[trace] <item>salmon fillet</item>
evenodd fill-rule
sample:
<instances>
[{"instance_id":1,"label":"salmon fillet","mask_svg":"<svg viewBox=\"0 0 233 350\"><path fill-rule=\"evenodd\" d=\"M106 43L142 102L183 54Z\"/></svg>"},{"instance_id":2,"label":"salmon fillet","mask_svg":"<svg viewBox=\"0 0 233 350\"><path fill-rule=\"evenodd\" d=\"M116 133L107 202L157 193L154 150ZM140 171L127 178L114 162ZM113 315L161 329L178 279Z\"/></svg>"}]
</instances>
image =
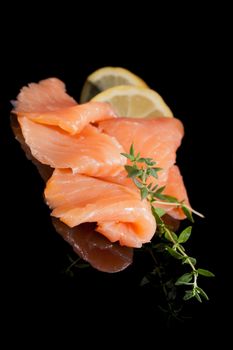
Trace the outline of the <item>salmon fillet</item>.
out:
<instances>
[{"instance_id":1,"label":"salmon fillet","mask_svg":"<svg viewBox=\"0 0 233 350\"><path fill-rule=\"evenodd\" d=\"M164 192L164 194L166 194L175 197L180 201L184 200L184 204L190 206L186 189L179 169L178 166L174 165L169 170L168 174L168 178ZM186 217L181 208L176 208L172 208L167 210L167 211L173 218L181 220L181 219L185 219Z\"/></svg>"},{"instance_id":2,"label":"salmon fillet","mask_svg":"<svg viewBox=\"0 0 233 350\"><path fill-rule=\"evenodd\" d=\"M85 224L70 228L58 219L52 217L52 222L55 229L73 248L76 253L83 259L90 263L95 268L104 272L113 273L121 271L128 267L132 263L133 257L133 249L125 246L120 246L117 242L115 243L110 242L107 238L95 231L95 224ZM19 142L27 157L37 168L41 176L45 182L52 176L53 170L52 168L39 162L33 157L29 148L25 142L21 129L16 118L11 115L11 126L16 138Z\"/></svg>"},{"instance_id":3,"label":"salmon fillet","mask_svg":"<svg viewBox=\"0 0 233 350\"><path fill-rule=\"evenodd\" d=\"M133 142L136 153L140 152L141 157L152 158L157 162L156 166L162 168L157 179L151 178L151 182L160 186L166 185L165 193L184 201L188 205L188 199L182 177L177 166L174 166L176 159L176 150L180 145L184 132L182 123L178 119L172 118L139 119L135 118L117 118L108 104L92 102L80 105L66 93L65 86L61 81L55 78L51 78L23 88L18 96L13 113L17 114L23 137L31 152L32 156L40 162L55 169L52 176L47 183L45 191L45 197L48 204L52 209L52 216L61 220L66 226L61 224L61 232L74 245L74 237L81 235L76 226L86 223L96 223L95 231L100 233L111 242L118 242L123 246L137 248L150 241L156 230L156 223L151 211L150 204L145 200L141 200L139 191L128 177L124 167L128 160L120 154L128 152ZM164 206L167 212L176 219L181 219L185 217L181 209L170 206ZM126 263L120 259L119 264ZM90 124L97 123L98 127Z\"/></svg>"},{"instance_id":4,"label":"salmon fillet","mask_svg":"<svg viewBox=\"0 0 233 350\"><path fill-rule=\"evenodd\" d=\"M189 204L186 190L178 167L173 165L176 159L176 150L180 145L184 132L182 123L178 119L161 117L161 118L148 119L118 118L115 120L102 121L98 123L100 129L109 135L114 136L124 148L128 152L132 143L134 144L135 151L140 153L142 157L147 157L152 158L157 162L156 166L161 167L162 171L158 172L158 180L151 177L148 179L148 183L158 184L160 186L166 186L164 193L168 195L176 197L179 200L184 200L185 204ZM105 178L107 181L114 182L124 185L131 188L135 187L131 179L127 178L127 174L124 170L117 177L113 176L109 176ZM186 217L181 209L172 207L164 206L163 208L172 216L177 219L183 219Z\"/></svg>"},{"instance_id":5,"label":"salmon fillet","mask_svg":"<svg viewBox=\"0 0 233 350\"><path fill-rule=\"evenodd\" d=\"M114 118L117 116L116 115L111 108L109 104L105 103L91 102L80 105L71 97L66 92L64 83L55 78L50 78L39 82L38 84L32 83L27 87L23 87L17 98L13 112L20 116L24 116L38 123L48 125L58 126L69 133L74 134L81 132L86 125L102 120Z\"/></svg>"},{"instance_id":6,"label":"salmon fillet","mask_svg":"<svg viewBox=\"0 0 233 350\"><path fill-rule=\"evenodd\" d=\"M85 222L97 222L96 231L101 233L112 242L119 241L120 244L130 247L141 247L143 243L149 242L155 233L156 227L156 223L151 211L150 206L146 200L141 201L140 197L138 192L121 185L108 182L95 178L56 169L47 184L45 191L45 197L48 204L53 210L51 215L58 218L70 227L74 227Z\"/></svg>"},{"instance_id":7,"label":"salmon fillet","mask_svg":"<svg viewBox=\"0 0 233 350\"><path fill-rule=\"evenodd\" d=\"M180 201L184 201L184 204L190 205L188 198L187 192L178 166L174 165L167 171L167 177L166 181L162 180L161 179L157 180L151 177L148 178L148 183L158 184L160 187L165 186L164 194L169 195L175 197ZM135 185L131 179L127 177L127 173L124 171L117 176L109 176L102 178L106 181L123 185L127 187L138 191ZM186 217L183 212L182 208L174 208L174 206L162 205L161 203L157 205L155 203L155 207L161 207L170 215L174 218L180 220L185 219Z\"/></svg>"},{"instance_id":8,"label":"salmon fillet","mask_svg":"<svg viewBox=\"0 0 233 350\"><path fill-rule=\"evenodd\" d=\"M89 125L78 135L72 135L68 134L59 128L35 123L26 117L18 117L19 122L26 143L30 148L32 154L37 160L54 168L70 168L74 172L84 173L88 175L97 176L117 175L122 170L126 160L120 153L124 151L121 145L112 137L101 133L96 127Z\"/></svg>"},{"instance_id":9,"label":"salmon fillet","mask_svg":"<svg viewBox=\"0 0 233 350\"><path fill-rule=\"evenodd\" d=\"M165 118L165 117L150 119L126 118L121 118L123 117L111 120L102 121L98 123L100 130L111 136L115 137L128 153L132 142L134 145L135 151L140 153L142 157L148 157L152 158L157 162L156 166L160 167L164 170L158 173L161 180L167 178L167 170L175 163L176 157L176 150L180 145L184 132L182 123L178 119L172 118Z\"/></svg>"}]
</instances>

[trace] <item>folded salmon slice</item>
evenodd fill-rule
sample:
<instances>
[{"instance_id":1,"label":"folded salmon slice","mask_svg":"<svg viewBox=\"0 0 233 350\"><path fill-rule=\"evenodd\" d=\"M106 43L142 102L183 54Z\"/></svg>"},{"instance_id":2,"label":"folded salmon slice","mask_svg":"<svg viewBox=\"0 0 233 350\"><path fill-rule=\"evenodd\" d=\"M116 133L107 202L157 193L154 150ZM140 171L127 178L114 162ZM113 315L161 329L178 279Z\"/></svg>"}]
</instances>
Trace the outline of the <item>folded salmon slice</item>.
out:
<instances>
[{"instance_id":1,"label":"folded salmon slice","mask_svg":"<svg viewBox=\"0 0 233 350\"><path fill-rule=\"evenodd\" d=\"M24 137L22 133L22 130L19 124L18 120L19 119L14 117L16 116L11 115L10 121L11 123L11 127L15 136L16 140L20 143L21 147L25 153L26 156L36 167L43 180L46 182L51 176L53 172L53 168L40 162L33 156L29 147L26 143Z\"/></svg>"},{"instance_id":2,"label":"folded salmon slice","mask_svg":"<svg viewBox=\"0 0 233 350\"><path fill-rule=\"evenodd\" d=\"M190 205L186 189L179 169L178 166L174 165L169 170L168 174L168 178L164 192L164 194L166 194L175 197L180 201L184 201L184 204L190 206ZM173 218L181 220L181 219L185 219L186 217L182 209L178 208L170 207L171 208L166 210Z\"/></svg>"},{"instance_id":3,"label":"folded salmon slice","mask_svg":"<svg viewBox=\"0 0 233 350\"><path fill-rule=\"evenodd\" d=\"M112 242L119 241L120 244L130 247L141 247L143 243L149 242L155 233L156 227L156 223L151 211L150 206L147 201L141 201L138 191L126 187L121 185L108 182L95 178L56 169L47 184L45 191L45 197L48 204L53 209L52 214L70 227L74 227L85 222L97 222L96 231L101 233Z\"/></svg>"},{"instance_id":4,"label":"folded salmon slice","mask_svg":"<svg viewBox=\"0 0 233 350\"><path fill-rule=\"evenodd\" d=\"M99 128L107 134L115 137L128 153L132 142L134 145L135 151L140 153L142 157L147 157L152 158L157 162L156 166L161 167L162 171L158 172L158 180L151 177L147 181L160 186L166 186L164 193L168 195L176 197L179 201L184 200L184 203L189 204L188 198L184 183L178 167L173 165L176 159L176 150L180 145L184 132L182 123L178 119L172 118L165 118L160 118L148 119L120 118L113 120L103 121L99 122ZM132 188L135 186L131 179L127 178L127 174L124 170L116 177L111 175L105 178L108 181L115 182L126 186ZM163 208L172 216L177 219L184 219L185 216L182 210L183 209L166 206Z\"/></svg>"},{"instance_id":5,"label":"folded salmon slice","mask_svg":"<svg viewBox=\"0 0 233 350\"><path fill-rule=\"evenodd\" d=\"M107 119L115 118L116 116L109 104L105 103L92 102L78 105L76 101L66 93L65 86L59 79L51 78L39 82L38 84L32 83L27 87L23 87L16 100L14 112L19 116L25 116L33 121L41 124L57 126L71 134L80 133L87 124Z\"/></svg>"},{"instance_id":6,"label":"folded salmon slice","mask_svg":"<svg viewBox=\"0 0 233 350\"><path fill-rule=\"evenodd\" d=\"M26 117L18 117L18 118L26 144L30 147L32 154L37 160L54 168L70 168L74 173L78 172L94 176L98 175L99 176L116 175L122 170L124 165L126 162L125 158L120 154L123 150L122 146L112 137L102 133L95 127L90 125L86 126L84 130L78 135L72 135L68 134L59 128L35 123Z\"/></svg>"},{"instance_id":7,"label":"folded salmon slice","mask_svg":"<svg viewBox=\"0 0 233 350\"><path fill-rule=\"evenodd\" d=\"M121 246L117 243L110 242L107 238L95 231L95 224L90 224L88 223L71 228L64 224L58 219L52 217L52 223L56 230L73 248L76 253L83 259L87 261L95 268L101 271L110 273L122 271L132 263L133 259L133 248ZM32 161L37 168L40 174L45 182L52 176L53 170L52 168L39 162L33 157L29 148L25 142L21 129L16 118L11 115L11 126L16 138L20 143L28 159Z\"/></svg>"},{"instance_id":8,"label":"folded salmon slice","mask_svg":"<svg viewBox=\"0 0 233 350\"><path fill-rule=\"evenodd\" d=\"M166 181L162 180L161 179L157 180L151 177L148 178L148 183L158 184L160 188L165 185L164 194L172 196L178 199L178 201L184 201L184 204L190 206L190 205L186 189L184 184L183 179L178 166L174 165L167 170L167 177ZM102 178L106 181L123 185L127 187L132 189L137 190L135 185L131 179L127 177L127 172L122 172L117 176L109 176ZM161 207L170 215L174 218L180 220L185 219L186 217L183 212L181 208L174 207L174 205L169 206L167 205L162 205L161 203L157 205L155 203L155 207Z\"/></svg>"},{"instance_id":9,"label":"folded salmon slice","mask_svg":"<svg viewBox=\"0 0 233 350\"><path fill-rule=\"evenodd\" d=\"M175 163L176 157L176 150L180 145L184 132L182 123L178 119L172 118L137 119L131 118L116 118L118 119L99 122L99 129L107 134L115 137L128 153L133 142L136 153L140 152L141 157L152 158L157 162L156 166L162 168L162 170L158 172L158 180L151 177L148 181L153 183L153 185L157 184L160 186L165 186L168 178L168 169ZM131 187L135 186L131 179L127 178L127 174L126 171L122 171L117 177L111 175L105 178L108 181L114 182ZM127 164L131 164L129 160Z\"/></svg>"},{"instance_id":10,"label":"folded salmon slice","mask_svg":"<svg viewBox=\"0 0 233 350\"><path fill-rule=\"evenodd\" d=\"M128 153L132 142L134 145L135 151L140 153L142 157L148 157L152 158L158 163L155 165L164 169L158 173L160 182L167 180L168 170L175 162L176 158L176 150L180 145L184 132L182 123L178 119L161 117L161 118L148 119L128 118L120 118L98 122L100 130L111 136L114 136Z\"/></svg>"}]
</instances>

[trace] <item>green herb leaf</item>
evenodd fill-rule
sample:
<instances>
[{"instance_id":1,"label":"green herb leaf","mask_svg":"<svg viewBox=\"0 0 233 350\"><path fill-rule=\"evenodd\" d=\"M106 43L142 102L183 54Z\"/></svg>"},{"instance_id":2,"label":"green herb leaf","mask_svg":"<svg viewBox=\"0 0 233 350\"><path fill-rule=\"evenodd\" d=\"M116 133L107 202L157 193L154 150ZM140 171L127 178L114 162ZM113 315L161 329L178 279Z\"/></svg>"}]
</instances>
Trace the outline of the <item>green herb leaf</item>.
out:
<instances>
[{"instance_id":1,"label":"green herb leaf","mask_svg":"<svg viewBox=\"0 0 233 350\"><path fill-rule=\"evenodd\" d=\"M159 217L161 217L166 213L164 209L160 208L154 208L155 211Z\"/></svg>"},{"instance_id":2,"label":"green herb leaf","mask_svg":"<svg viewBox=\"0 0 233 350\"><path fill-rule=\"evenodd\" d=\"M160 189L162 188L159 188L154 194L155 197L162 200L173 203L177 203L178 207L179 206L179 202L178 202L177 198L161 193L163 190L163 188L161 192Z\"/></svg>"},{"instance_id":3,"label":"green herb leaf","mask_svg":"<svg viewBox=\"0 0 233 350\"><path fill-rule=\"evenodd\" d=\"M156 164L155 160L154 162L152 158L144 158L144 162L147 164L145 165L152 166Z\"/></svg>"},{"instance_id":4,"label":"green herb leaf","mask_svg":"<svg viewBox=\"0 0 233 350\"><path fill-rule=\"evenodd\" d=\"M165 200L172 203L176 203L176 201L179 205L177 198L172 196L166 195L162 195L164 196L164 200Z\"/></svg>"},{"instance_id":5,"label":"green herb leaf","mask_svg":"<svg viewBox=\"0 0 233 350\"><path fill-rule=\"evenodd\" d=\"M152 204L151 206L151 210L153 215L155 219L157 224L159 225L163 225L164 224L163 221L157 213L156 210L159 208L155 208Z\"/></svg>"},{"instance_id":6,"label":"green herb leaf","mask_svg":"<svg viewBox=\"0 0 233 350\"><path fill-rule=\"evenodd\" d=\"M183 257L183 255L182 255L176 251L169 247L166 247L166 249L169 253L170 255L177 259L182 259Z\"/></svg>"},{"instance_id":7,"label":"green herb leaf","mask_svg":"<svg viewBox=\"0 0 233 350\"><path fill-rule=\"evenodd\" d=\"M135 178L132 178L133 181L136 186L140 189L144 188L144 184L139 181Z\"/></svg>"},{"instance_id":8,"label":"green herb leaf","mask_svg":"<svg viewBox=\"0 0 233 350\"><path fill-rule=\"evenodd\" d=\"M91 266L87 263L80 263L76 266L80 269L82 269L90 267Z\"/></svg>"},{"instance_id":9,"label":"green herb leaf","mask_svg":"<svg viewBox=\"0 0 233 350\"><path fill-rule=\"evenodd\" d=\"M160 193L155 192L154 195L157 199L164 200L165 202L166 198L165 195L164 195Z\"/></svg>"},{"instance_id":10,"label":"green herb leaf","mask_svg":"<svg viewBox=\"0 0 233 350\"><path fill-rule=\"evenodd\" d=\"M150 168L150 175L155 178L158 179L158 174L157 173L162 169L160 168Z\"/></svg>"},{"instance_id":11,"label":"green herb leaf","mask_svg":"<svg viewBox=\"0 0 233 350\"><path fill-rule=\"evenodd\" d=\"M127 158L131 161L134 161L134 157L129 154L123 153L120 154Z\"/></svg>"},{"instance_id":12,"label":"green herb leaf","mask_svg":"<svg viewBox=\"0 0 233 350\"><path fill-rule=\"evenodd\" d=\"M153 250L161 253L165 250L173 257L182 261L182 264L186 264L190 266L191 272L183 274L175 283L176 286L183 285L190 285L192 289L186 291L183 299L188 300L194 297L200 302L202 302L202 297L208 300L208 296L197 284L198 275L210 277L214 276L210 271L202 269L195 269L196 259L189 257L185 249L182 244L188 241L190 237L192 228L191 226L188 227L181 232L178 237L161 218L165 213L165 209L153 207L159 203L157 199L164 201L168 204L173 205L173 208L182 208L183 212L192 223L193 221L192 212L202 217L202 214L186 206L185 201L179 201L174 197L163 193L165 189L165 186L159 187L157 183L154 187L152 183L147 184L147 180L151 176L158 179L158 172L163 169L155 167L156 162L151 158L140 157L140 153L135 154L134 146L132 143L129 154L123 153L121 154L132 162L132 165L126 165L125 168L129 176L140 191L141 199L147 199L151 206L151 210L157 224L157 237L162 238L162 242L155 244L145 245L145 251L149 251L155 264L153 271L142 279L141 285L143 285L153 281L155 276L159 278L163 284L163 290L168 301L173 301L176 296L176 289L173 283L171 286L163 282L165 271L165 266L161 267L157 261L157 257L153 254ZM139 163L145 163L139 167Z\"/></svg>"},{"instance_id":13,"label":"green herb leaf","mask_svg":"<svg viewBox=\"0 0 233 350\"><path fill-rule=\"evenodd\" d=\"M140 153L139 151L135 158L135 160L137 163L140 158Z\"/></svg>"},{"instance_id":14,"label":"green herb leaf","mask_svg":"<svg viewBox=\"0 0 233 350\"><path fill-rule=\"evenodd\" d=\"M156 164L155 160L154 162L152 158L146 158L142 157L138 159L137 162L142 163L144 163L149 166L152 166Z\"/></svg>"},{"instance_id":15,"label":"green herb leaf","mask_svg":"<svg viewBox=\"0 0 233 350\"><path fill-rule=\"evenodd\" d=\"M197 292L203 296L206 300L209 300L209 298L207 294L206 294L202 288L198 287L196 287Z\"/></svg>"},{"instance_id":16,"label":"green herb leaf","mask_svg":"<svg viewBox=\"0 0 233 350\"><path fill-rule=\"evenodd\" d=\"M170 232L172 236L174 241L177 242L178 242L178 236L174 233L176 232L171 231Z\"/></svg>"},{"instance_id":17,"label":"green herb leaf","mask_svg":"<svg viewBox=\"0 0 233 350\"><path fill-rule=\"evenodd\" d=\"M136 161L139 163L144 163L144 158L140 158Z\"/></svg>"},{"instance_id":18,"label":"green herb leaf","mask_svg":"<svg viewBox=\"0 0 233 350\"><path fill-rule=\"evenodd\" d=\"M185 301L190 299L194 297L194 294L192 290L187 290L189 291L186 291L184 296L183 299L184 301L185 299Z\"/></svg>"},{"instance_id":19,"label":"green herb leaf","mask_svg":"<svg viewBox=\"0 0 233 350\"><path fill-rule=\"evenodd\" d=\"M164 191L165 187L166 186L164 186L160 187L158 190L157 188L156 194L162 193Z\"/></svg>"},{"instance_id":20,"label":"green herb leaf","mask_svg":"<svg viewBox=\"0 0 233 350\"><path fill-rule=\"evenodd\" d=\"M132 166L126 165L125 168L128 174L128 178L129 176L130 178L140 176L142 174L142 170L134 167Z\"/></svg>"},{"instance_id":21,"label":"green herb leaf","mask_svg":"<svg viewBox=\"0 0 233 350\"><path fill-rule=\"evenodd\" d=\"M169 241L173 243L175 242L173 241L178 242L178 238L176 234L174 232L167 229L165 231L165 238ZM172 236L172 240L171 238Z\"/></svg>"},{"instance_id":22,"label":"green herb leaf","mask_svg":"<svg viewBox=\"0 0 233 350\"><path fill-rule=\"evenodd\" d=\"M185 257L184 258L182 264L190 264L190 260L191 262L195 267L196 263L196 259L192 257L187 257L189 258Z\"/></svg>"},{"instance_id":23,"label":"green herb leaf","mask_svg":"<svg viewBox=\"0 0 233 350\"><path fill-rule=\"evenodd\" d=\"M148 195L148 189L145 187L144 187L140 189L141 198L142 200L146 198Z\"/></svg>"},{"instance_id":24,"label":"green herb leaf","mask_svg":"<svg viewBox=\"0 0 233 350\"><path fill-rule=\"evenodd\" d=\"M191 273L187 273L183 275L176 281L175 285L180 285L189 283L193 278L193 274Z\"/></svg>"},{"instance_id":25,"label":"green herb leaf","mask_svg":"<svg viewBox=\"0 0 233 350\"><path fill-rule=\"evenodd\" d=\"M194 223L194 220L191 212L186 206L182 205L181 207L184 213L189 220L190 221L193 223Z\"/></svg>"},{"instance_id":26,"label":"green herb leaf","mask_svg":"<svg viewBox=\"0 0 233 350\"><path fill-rule=\"evenodd\" d=\"M200 295L196 292L194 295L197 300L201 303L202 303L202 301Z\"/></svg>"},{"instance_id":27,"label":"green herb leaf","mask_svg":"<svg viewBox=\"0 0 233 350\"><path fill-rule=\"evenodd\" d=\"M134 157L135 159L135 152L133 143L132 142L130 149L130 155Z\"/></svg>"},{"instance_id":28,"label":"green herb leaf","mask_svg":"<svg viewBox=\"0 0 233 350\"><path fill-rule=\"evenodd\" d=\"M177 247L178 245L180 249L184 252L185 252L185 248L182 246L184 245L182 245L177 242Z\"/></svg>"},{"instance_id":29,"label":"green herb leaf","mask_svg":"<svg viewBox=\"0 0 233 350\"><path fill-rule=\"evenodd\" d=\"M158 243L152 246L153 250L154 248L157 252L161 252L164 251L167 246L166 244L162 243Z\"/></svg>"},{"instance_id":30,"label":"green herb leaf","mask_svg":"<svg viewBox=\"0 0 233 350\"><path fill-rule=\"evenodd\" d=\"M207 270L203 269L198 269L197 271L199 275L202 275L208 277L215 277L215 275L211 272Z\"/></svg>"},{"instance_id":31,"label":"green herb leaf","mask_svg":"<svg viewBox=\"0 0 233 350\"><path fill-rule=\"evenodd\" d=\"M142 157L138 159L137 162L140 163L145 163L145 158Z\"/></svg>"},{"instance_id":32,"label":"green herb leaf","mask_svg":"<svg viewBox=\"0 0 233 350\"><path fill-rule=\"evenodd\" d=\"M182 231L180 235L179 234L178 243L185 243L189 238L191 234L192 228L190 225L189 227L188 227Z\"/></svg>"},{"instance_id":33,"label":"green herb leaf","mask_svg":"<svg viewBox=\"0 0 233 350\"><path fill-rule=\"evenodd\" d=\"M140 286L143 286L149 283L150 282L148 278L146 276L144 277L143 278L140 283Z\"/></svg>"}]
</instances>

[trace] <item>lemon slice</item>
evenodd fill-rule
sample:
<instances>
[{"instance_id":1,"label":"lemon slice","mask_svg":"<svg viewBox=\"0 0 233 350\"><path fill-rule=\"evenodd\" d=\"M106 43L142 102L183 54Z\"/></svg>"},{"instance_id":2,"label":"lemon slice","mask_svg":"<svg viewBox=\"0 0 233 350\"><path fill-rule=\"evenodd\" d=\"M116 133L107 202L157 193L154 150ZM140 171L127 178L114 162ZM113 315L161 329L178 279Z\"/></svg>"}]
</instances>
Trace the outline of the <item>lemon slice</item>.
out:
<instances>
[{"instance_id":1,"label":"lemon slice","mask_svg":"<svg viewBox=\"0 0 233 350\"><path fill-rule=\"evenodd\" d=\"M107 89L115 86L124 85L129 85L143 87L148 87L146 83L140 78L136 75L126 69L118 67L105 67L95 71L95 72L88 76L87 80L85 82L81 92L80 103L83 103L88 101L96 95L101 92Z\"/></svg>"},{"instance_id":2,"label":"lemon slice","mask_svg":"<svg viewBox=\"0 0 233 350\"><path fill-rule=\"evenodd\" d=\"M123 86L123 85L108 89L97 95L91 101L102 102L106 102L110 103L115 112L120 116L129 117L141 118L166 117L173 117L172 111L170 109L159 94L153 90L147 88L132 86Z\"/></svg>"}]
</instances>

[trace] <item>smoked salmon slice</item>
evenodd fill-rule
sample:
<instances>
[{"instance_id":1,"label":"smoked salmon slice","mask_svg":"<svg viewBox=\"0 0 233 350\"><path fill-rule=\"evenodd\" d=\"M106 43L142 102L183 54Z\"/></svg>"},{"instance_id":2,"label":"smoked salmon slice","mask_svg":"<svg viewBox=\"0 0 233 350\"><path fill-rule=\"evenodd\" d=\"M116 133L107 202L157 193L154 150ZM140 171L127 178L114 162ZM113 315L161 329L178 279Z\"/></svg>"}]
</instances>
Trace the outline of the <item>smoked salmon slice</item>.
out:
<instances>
[{"instance_id":1,"label":"smoked salmon slice","mask_svg":"<svg viewBox=\"0 0 233 350\"><path fill-rule=\"evenodd\" d=\"M157 180L151 177L148 178L148 183L153 183L153 185L157 184L159 187L166 186L163 193L167 195L175 197L179 201L183 201L186 205L190 206L188 197L186 189L184 184L183 179L178 166L174 165L167 171L167 177L166 181L161 181L161 179ZM116 176L108 176L103 178L104 180L122 185L135 190L135 185L131 179L127 177L127 173L125 171ZM180 220L187 218L184 214L182 209L172 206L164 205L160 204L154 206L162 208L170 215L174 218Z\"/></svg>"},{"instance_id":2,"label":"smoked salmon slice","mask_svg":"<svg viewBox=\"0 0 233 350\"><path fill-rule=\"evenodd\" d=\"M53 168L40 162L33 156L29 147L26 143L24 137L22 133L22 130L18 121L18 118L15 118L15 116L11 115L10 121L11 123L11 127L17 141L20 143L21 147L25 153L26 156L36 167L43 180L46 182L51 176L53 172Z\"/></svg>"},{"instance_id":3,"label":"smoked salmon slice","mask_svg":"<svg viewBox=\"0 0 233 350\"><path fill-rule=\"evenodd\" d=\"M14 102L15 108L13 112L20 116L24 116L32 120L37 123L48 125L58 126L69 133L74 134L81 132L86 125L99 121L116 117L116 115L111 108L109 104L105 103L91 102L80 105L71 97L66 92L64 83L54 77L41 81L37 84L32 82L28 87L23 87L17 97L17 101Z\"/></svg>"},{"instance_id":4,"label":"smoked salmon slice","mask_svg":"<svg viewBox=\"0 0 233 350\"><path fill-rule=\"evenodd\" d=\"M121 154L124 150L120 144L112 137L102 133L95 127L91 125L86 126L81 133L74 135L70 135L58 127L54 127L46 125L39 124L32 121L26 117L17 117L26 143L29 147L33 156L43 164L46 164L54 168L70 168L74 173L78 172L93 176L98 176L117 175L122 170L126 160Z\"/></svg>"},{"instance_id":5,"label":"smoked salmon slice","mask_svg":"<svg viewBox=\"0 0 233 350\"><path fill-rule=\"evenodd\" d=\"M128 118L123 118L121 117L116 119L103 121L98 123L100 130L111 136L115 137L128 153L132 142L134 145L135 151L140 153L141 157L148 157L152 158L157 162L156 166L164 169L158 173L160 181L167 179L167 170L175 163L176 157L176 149L180 146L184 131L182 123L178 119L161 117L161 118L148 119Z\"/></svg>"},{"instance_id":6,"label":"smoked salmon slice","mask_svg":"<svg viewBox=\"0 0 233 350\"><path fill-rule=\"evenodd\" d=\"M174 197L178 199L178 201L184 201L184 204L190 206L188 197L186 189L183 180L183 178L178 167L179 166L173 165L169 170L168 174L168 178L164 192L164 194L166 194ZM177 208L171 207L171 208L166 211L173 217L173 218L181 220L186 218L185 214L181 208Z\"/></svg>"},{"instance_id":7,"label":"smoked salmon slice","mask_svg":"<svg viewBox=\"0 0 233 350\"><path fill-rule=\"evenodd\" d=\"M180 145L184 132L182 123L178 119L161 117L152 119L117 118L116 120L112 120L102 121L98 123L101 130L109 135L114 136L124 148L128 152L133 142L136 153L139 152L142 157L152 158L157 162L156 166L163 168L158 174L158 180L151 177L147 181L160 186L166 186L164 193L171 196L176 197L179 201L184 200L184 203L189 204L188 198L184 183L178 167L173 165L176 159L176 150ZM115 182L126 186L132 188L135 186L131 179L127 178L127 174L124 170L117 177L109 176L105 178L108 181ZM177 219L185 219L185 216L181 208L162 206L170 215Z\"/></svg>"},{"instance_id":8,"label":"smoked salmon slice","mask_svg":"<svg viewBox=\"0 0 233 350\"><path fill-rule=\"evenodd\" d=\"M68 171L60 170L56 169L47 184L45 191L45 197L48 204L53 210L51 215L58 218L70 227L74 227L83 223L90 222L97 222L96 231L101 233L112 242L119 241L120 244L130 247L141 247L143 243L149 242L155 233L156 227L156 223L151 211L149 203L145 200L141 200L138 191L126 187L121 185L112 183L88 176L77 174L73 174Z\"/></svg>"},{"instance_id":9,"label":"smoked salmon slice","mask_svg":"<svg viewBox=\"0 0 233 350\"><path fill-rule=\"evenodd\" d=\"M55 229L73 248L76 253L83 259L90 263L95 268L101 271L111 273L122 271L132 263L133 257L133 249L125 246L120 246L117 242L115 243L110 242L107 238L95 231L95 224L85 224L70 228L58 219L52 217L52 222ZM11 116L11 126L16 138L20 143L28 159L32 161L37 168L41 176L45 182L52 176L53 169L47 165L42 164L33 157L29 148L25 142L20 126L17 120L14 116Z\"/></svg>"},{"instance_id":10,"label":"smoked salmon slice","mask_svg":"<svg viewBox=\"0 0 233 350\"><path fill-rule=\"evenodd\" d=\"M135 248L150 241L156 230L156 222L152 214L150 204L145 200L141 200L139 190L127 176L124 166L128 160L120 153L128 153L133 142L136 153L140 152L140 157L153 158L156 162L156 167L163 168L158 174L158 179L151 178L152 181L160 186L166 185L164 193L175 197L188 205L188 197L179 168L175 165L177 149L180 145L184 132L182 123L178 119L165 117L150 119L126 118L118 118L107 103L90 102L80 105L71 97L67 94L64 83L54 77L41 81L37 84L33 83L21 90L14 105L13 113L17 114L19 124L26 144L30 150L26 149L28 155L42 164L47 165L55 169L46 186L45 193L46 200L52 211L52 216L61 220L65 225L61 224L60 228L63 235L74 245L74 237L79 236L80 232L77 227L85 223L95 223L95 232L100 233L111 242L118 242L123 246ZM176 219L182 219L186 217L181 209L163 205L167 213Z\"/></svg>"}]
</instances>

